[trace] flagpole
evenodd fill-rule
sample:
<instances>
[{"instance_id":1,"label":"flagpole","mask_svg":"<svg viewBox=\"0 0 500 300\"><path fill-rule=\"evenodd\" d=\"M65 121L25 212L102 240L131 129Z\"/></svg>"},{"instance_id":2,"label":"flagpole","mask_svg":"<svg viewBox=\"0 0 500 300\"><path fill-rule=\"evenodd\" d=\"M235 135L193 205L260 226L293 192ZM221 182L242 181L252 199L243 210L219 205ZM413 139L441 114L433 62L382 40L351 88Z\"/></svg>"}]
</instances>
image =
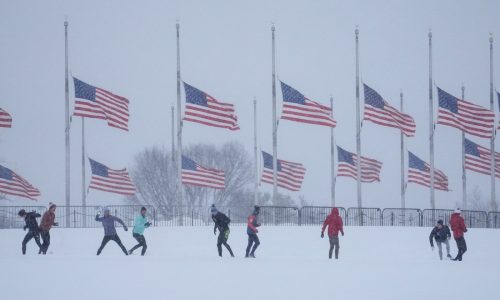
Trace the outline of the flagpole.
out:
<instances>
[{"instance_id":1,"label":"flagpole","mask_svg":"<svg viewBox=\"0 0 500 300\"><path fill-rule=\"evenodd\" d=\"M401 188L400 186L401 192L401 208L404 209L406 208L405 197L405 171L404 164L405 166L404 159L404 136L403 131L400 131L400 148L401 154L400 152L401 158ZM404 112L403 107L403 93L401 90L400 95L400 105L401 113L403 113ZM402 219L405 220L405 218ZM404 215L404 210L403 213Z\"/></svg>"},{"instance_id":2,"label":"flagpole","mask_svg":"<svg viewBox=\"0 0 500 300\"><path fill-rule=\"evenodd\" d=\"M175 147L175 118L174 107L172 104L171 109L171 158L174 163L175 161L175 154L176 156Z\"/></svg>"},{"instance_id":3,"label":"flagpole","mask_svg":"<svg viewBox=\"0 0 500 300\"><path fill-rule=\"evenodd\" d=\"M433 214L435 207L435 201L434 178L434 135L433 112L433 103L432 70L432 31L429 31L428 35L429 41L429 120L430 156L430 198L431 209L433 209Z\"/></svg>"},{"instance_id":4,"label":"flagpole","mask_svg":"<svg viewBox=\"0 0 500 300\"><path fill-rule=\"evenodd\" d=\"M493 129L492 136L490 140L491 158L491 163L490 167L491 175L491 210L497 211L497 209L495 183L496 168L495 167L496 162L495 161L495 126ZM491 32L489 37L490 47L490 108L493 113L494 111L494 102L493 79L493 38Z\"/></svg>"},{"instance_id":5,"label":"flagpole","mask_svg":"<svg viewBox=\"0 0 500 300\"><path fill-rule=\"evenodd\" d=\"M65 189L66 219L66 227L70 227L70 217L69 219L70 211L70 152L69 111L69 89L68 66L68 23L67 19L64 23L65 29L65 176Z\"/></svg>"},{"instance_id":6,"label":"flagpole","mask_svg":"<svg viewBox=\"0 0 500 300\"><path fill-rule=\"evenodd\" d=\"M183 201L182 182L182 130L181 107L181 87L180 64L180 35L179 33L180 25L178 21L176 24L177 50L177 170L178 174L177 175L178 183L177 185L179 202L181 206L185 203Z\"/></svg>"},{"instance_id":7,"label":"flagpole","mask_svg":"<svg viewBox=\"0 0 500 300\"><path fill-rule=\"evenodd\" d=\"M273 126L273 182L273 204L277 203L277 128L276 105L276 84L275 61L275 27L273 23L271 30L272 32L272 100L273 108L272 110L273 114L272 118Z\"/></svg>"},{"instance_id":8,"label":"flagpole","mask_svg":"<svg viewBox=\"0 0 500 300\"><path fill-rule=\"evenodd\" d=\"M466 132L462 131L462 209L467 209L467 196L466 179L465 158L465 133ZM465 87L463 83L462 84L461 88L462 94L462 100L465 100Z\"/></svg>"},{"instance_id":9,"label":"flagpole","mask_svg":"<svg viewBox=\"0 0 500 300\"><path fill-rule=\"evenodd\" d=\"M331 156L331 206L335 208L335 168L334 170L335 164L334 158L335 152L335 148L334 131L334 127L330 127L331 150L330 148ZM333 96L331 96L330 99L331 110L330 115L333 119Z\"/></svg>"},{"instance_id":10,"label":"flagpole","mask_svg":"<svg viewBox=\"0 0 500 300\"><path fill-rule=\"evenodd\" d=\"M255 179L254 188L254 205L256 205L258 201L258 186L259 182L258 169L258 162L257 141L257 102L255 98L254 98L253 102L254 120L254 168L255 176L254 181Z\"/></svg>"},{"instance_id":11,"label":"flagpole","mask_svg":"<svg viewBox=\"0 0 500 300\"><path fill-rule=\"evenodd\" d=\"M85 182L86 178L85 157L85 122L85 118L81 116L82 132L82 183L82 196L83 216L83 226L85 229L86 225L86 216L85 218L86 212L86 186Z\"/></svg>"},{"instance_id":12,"label":"flagpole","mask_svg":"<svg viewBox=\"0 0 500 300\"><path fill-rule=\"evenodd\" d=\"M356 141L357 159L358 157L357 166L357 200L358 208L362 208L362 201L361 178L361 140L360 135L361 135L360 112L360 102L359 79L359 30L356 26L355 32L356 52ZM362 225L362 219L360 225Z\"/></svg>"}]
</instances>

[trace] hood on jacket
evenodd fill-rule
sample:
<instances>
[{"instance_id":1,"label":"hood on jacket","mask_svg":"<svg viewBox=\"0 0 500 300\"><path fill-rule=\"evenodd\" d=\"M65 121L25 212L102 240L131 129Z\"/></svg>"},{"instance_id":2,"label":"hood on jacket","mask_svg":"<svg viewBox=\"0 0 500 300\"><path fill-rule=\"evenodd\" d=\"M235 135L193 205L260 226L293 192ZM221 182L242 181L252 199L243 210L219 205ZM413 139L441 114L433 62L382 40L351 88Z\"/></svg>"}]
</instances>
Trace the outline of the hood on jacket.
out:
<instances>
[{"instance_id":1,"label":"hood on jacket","mask_svg":"<svg viewBox=\"0 0 500 300\"><path fill-rule=\"evenodd\" d=\"M333 208L331 212L332 215L339 216L339 212L338 208Z\"/></svg>"}]
</instances>

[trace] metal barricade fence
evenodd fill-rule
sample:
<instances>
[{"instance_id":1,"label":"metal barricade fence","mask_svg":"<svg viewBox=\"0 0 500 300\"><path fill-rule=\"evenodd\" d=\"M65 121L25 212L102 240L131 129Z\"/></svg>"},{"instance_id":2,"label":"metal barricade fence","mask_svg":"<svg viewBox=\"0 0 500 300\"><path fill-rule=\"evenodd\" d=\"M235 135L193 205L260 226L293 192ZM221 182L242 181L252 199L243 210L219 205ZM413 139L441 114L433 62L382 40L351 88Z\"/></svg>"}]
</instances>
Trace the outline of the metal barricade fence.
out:
<instances>
[{"instance_id":1,"label":"metal barricade fence","mask_svg":"<svg viewBox=\"0 0 500 300\"><path fill-rule=\"evenodd\" d=\"M46 207L42 206L0 206L0 229L15 228L22 228L26 225L24 219L18 216L18 212L23 209L27 212L35 211L41 215L46 211Z\"/></svg>"},{"instance_id":2,"label":"metal barricade fence","mask_svg":"<svg viewBox=\"0 0 500 300\"><path fill-rule=\"evenodd\" d=\"M162 206L155 209L155 217L154 226L200 226L207 225L212 222L210 214L210 207L176 206Z\"/></svg>"},{"instance_id":3,"label":"metal barricade fence","mask_svg":"<svg viewBox=\"0 0 500 300\"><path fill-rule=\"evenodd\" d=\"M466 226L470 228L487 228L488 226L488 216L486 212L482 211L481 211L462 210L462 214L461 214L464 219Z\"/></svg>"},{"instance_id":4,"label":"metal barricade fence","mask_svg":"<svg viewBox=\"0 0 500 300\"><path fill-rule=\"evenodd\" d=\"M412 226L416 227L421 226L422 213L420 209L412 209L390 208L385 208L382 212L382 226Z\"/></svg>"},{"instance_id":5,"label":"metal barricade fence","mask_svg":"<svg viewBox=\"0 0 500 300\"><path fill-rule=\"evenodd\" d=\"M381 226L381 210L378 208L360 208L352 207L348 208L347 215L347 220L346 225L353 226Z\"/></svg>"},{"instance_id":6,"label":"metal barricade fence","mask_svg":"<svg viewBox=\"0 0 500 300\"><path fill-rule=\"evenodd\" d=\"M266 206L261 206L261 210L260 215L258 219L261 225L272 225L276 226L293 225L299 225L299 209L296 207L288 207Z\"/></svg>"},{"instance_id":7,"label":"metal barricade fence","mask_svg":"<svg viewBox=\"0 0 500 300\"><path fill-rule=\"evenodd\" d=\"M438 220L443 220L444 224L449 224L450 217L453 212L453 210L445 209L424 209L422 215L422 226L425 227L430 227L435 226Z\"/></svg>"},{"instance_id":8,"label":"metal barricade fence","mask_svg":"<svg viewBox=\"0 0 500 300\"><path fill-rule=\"evenodd\" d=\"M322 225L326 218L331 212L333 207L306 206L305 206L300 209L300 216L299 220L301 226ZM347 214L345 208L341 207L337 207L340 215L345 222Z\"/></svg>"},{"instance_id":9,"label":"metal barricade fence","mask_svg":"<svg viewBox=\"0 0 500 300\"><path fill-rule=\"evenodd\" d=\"M500 228L500 212L489 212L488 214L489 228Z\"/></svg>"}]
</instances>

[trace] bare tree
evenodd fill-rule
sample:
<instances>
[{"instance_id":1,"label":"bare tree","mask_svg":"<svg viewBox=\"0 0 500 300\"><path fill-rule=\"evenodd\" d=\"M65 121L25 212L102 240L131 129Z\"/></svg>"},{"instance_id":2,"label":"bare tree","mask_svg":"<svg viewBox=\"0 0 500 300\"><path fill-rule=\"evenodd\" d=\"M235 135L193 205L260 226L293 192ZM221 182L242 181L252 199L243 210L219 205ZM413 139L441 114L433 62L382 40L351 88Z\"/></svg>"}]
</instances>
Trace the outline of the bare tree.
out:
<instances>
[{"instance_id":1,"label":"bare tree","mask_svg":"<svg viewBox=\"0 0 500 300\"><path fill-rule=\"evenodd\" d=\"M478 186L474 186L472 193L468 195L469 202L470 204L470 209L472 210L485 211L495 211L495 206L492 205L491 201L487 200L483 200L482 194L481 191Z\"/></svg>"}]
</instances>

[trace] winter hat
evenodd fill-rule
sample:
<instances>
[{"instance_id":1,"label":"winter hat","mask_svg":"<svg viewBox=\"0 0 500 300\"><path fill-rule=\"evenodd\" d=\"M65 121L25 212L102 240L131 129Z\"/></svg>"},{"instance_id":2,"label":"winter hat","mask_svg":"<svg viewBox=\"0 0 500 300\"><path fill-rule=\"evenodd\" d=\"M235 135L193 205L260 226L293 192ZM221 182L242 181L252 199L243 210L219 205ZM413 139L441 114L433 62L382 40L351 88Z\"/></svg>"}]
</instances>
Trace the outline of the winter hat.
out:
<instances>
[{"instance_id":1,"label":"winter hat","mask_svg":"<svg viewBox=\"0 0 500 300\"><path fill-rule=\"evenodd\" d=\"M49 202L49 203L49 209L53 209L52 208L57 206L53 203L51 202Z\"/></svg>"},{"instance_id":2,"label":"winter hat","mask_svg":"<svg viewBox=\"0 0 500 300\"><path fill-rule=\"evenodd\" d=\"M458 208L453 212L456 213L461 214L461 212L460 208Z\"/></svg>"},{"instance_id":3,"label":"winter hat","mask_svg":"<svg viewBox=\"0 0 500 300\"><path fill-rule=\"evenodd\" d=\"M22 210L19 210L18 214L19 216L23 216L26 215L26 211L24 209L20 209Z\"/></svg>"},{"instance_id":4,"label":"winter hat","mask_svg":"<svg viewBox=\"0 0 500 300\"><path fill-rule=\"evenodd\" d=\"M218 211L214 204L213 203L210 209L212 215L213 213L213 215L217 213Z\"/></svg>"},{"instance_id":5,"label":"winter hat","mask_svg":"<svg viewBox=\"0 0 500 300\"><path fill-rule=\"evenodd\" d=\"M441 219L437 221L437 224L443 225L444 221L443 223L443 219L442 221Z\"/></svg>"},{"instance_id":6,"label":"winter hat","mask_svg":"<svg viewBox=\"0 0 500 300\"><path fill-rule=\"evenodd\" d=\"M254 208L254 214L259 214L260 212L260 207L256 205Z\"/></svg>"},{"instance_id":7,"label":"winter hat","mask_svg":"<svg viewBox=\"0 0 500 300\"><path fill-rule=\"evenodd\" d=\"M144 206L140 208L142 209L139 211L143 212L141 211L146 211L147 210Z\"/></svg>"},{"instance_id":8,"label":"winter hat","mask_svg":"<svg viewBox=\"0 0 500 300\"><path fill-rule=\"evenodd\" d=\"M105 207L103 211L105 214L109 214L110 213L110 209L107 207Z\"/></svg>"}]
</instances>

